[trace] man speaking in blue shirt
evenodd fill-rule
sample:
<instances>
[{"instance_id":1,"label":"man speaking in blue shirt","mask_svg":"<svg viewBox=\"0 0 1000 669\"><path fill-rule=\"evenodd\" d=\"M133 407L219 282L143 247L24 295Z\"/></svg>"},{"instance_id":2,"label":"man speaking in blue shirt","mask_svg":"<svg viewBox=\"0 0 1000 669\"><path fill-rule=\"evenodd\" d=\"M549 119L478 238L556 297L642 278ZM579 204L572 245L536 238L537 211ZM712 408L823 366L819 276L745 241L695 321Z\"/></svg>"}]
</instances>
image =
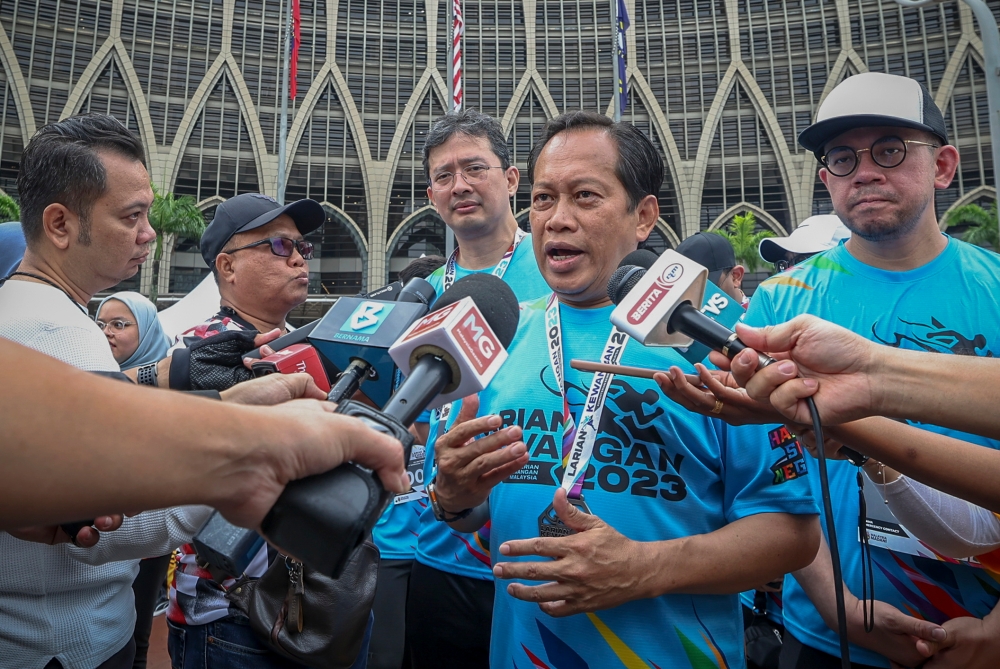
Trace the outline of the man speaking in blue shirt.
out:
<instances>
[{"instance_id":1,"label":"man speaking in blue shirt","mask_svg":"<svg viewBox=\"0 0 1000 669\"><path fill-rule=\"evenodd\" d=\"M491 520L493 574L497 577L490 659L491 667L743 666L743 632L737 593L811 562L820 534L805 466L793 477L779 476L791 448L801 460L801 449L760 426L738 428L686 411L663 398L652 381L579 372L568 366L571 358L598 360L608 351L623 364L643 366L688 365L675 351L646 349L611 326L606 284L622 258L647 237L658 216L657 197L663 174L662 161L651 142L633 126L590 113L573 112L550 121L529 160L533 251L551 294L522 304L519 328L505 364L490 387L452 412L450 430L437 440L438 474L428 487L437 516L461 530ZM573 478L563 464L576 440L585 444Z\"/></svg>"}]
</instances>

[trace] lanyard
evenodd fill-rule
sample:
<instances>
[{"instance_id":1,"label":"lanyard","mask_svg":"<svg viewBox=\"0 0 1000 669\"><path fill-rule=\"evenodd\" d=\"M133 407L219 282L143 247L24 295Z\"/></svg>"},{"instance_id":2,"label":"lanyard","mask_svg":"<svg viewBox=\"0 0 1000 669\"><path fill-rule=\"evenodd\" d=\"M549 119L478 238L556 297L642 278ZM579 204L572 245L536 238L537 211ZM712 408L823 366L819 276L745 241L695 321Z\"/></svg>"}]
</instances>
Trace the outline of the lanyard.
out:
<instances>
[{"instance_id":1,"label":"lanyard","mask_svg":"<svg viewBox=\"0 0 1000 669\"><path fill-rule=\"evenodd\" d=\"M492 274L498 278L502 278L513 257L515 251L526 236L525 232L519 228L517 228L513 241L504 255L493 270ZM454 284L457 270L457 258L459 251L457 247L447 261L443 282L443 290L446 291Z\"/></svg>"},{"instance_id":2,"label":"lanyard","mask_svg":"<svg viewBox=\"0 0 1000 669\"><path fill-rule=\"evenodd\" d=\"M586 470L592 455L608 391L615 375L603 372L595 372L582 413L579 426L575 425L566 395L564 381L562 341L558 301L554 293L549 297L545 314L545 326L552 369L563 400L563 423L562 456L564 470L561 485L572 499L580 499ZM601 363L616 364L620 359L629 336L613 326L601 356Z\"/></svg>"},{"instance_id":3,"label":"lanyard","mask_svg":"<svg viewBox=\"0 0 1000 669\"><path fill-rule=\"evenodd\" d=\"M519 227L510 246L493 270L492 275L502 279L508 267L517 248L527 236ZM458 248L456 248L448 259L443 280L443 291L447 291L455 282ZM437 418L441 430L443 430L452 410L452 403L448 403L436 410Z\"/></svg>"},{"instance_id":4,"label":"lanyard","mask_svg":"<svg viewBox=\"0 0 1000 669\"><path fill-rule=\"evenodd\" d=\"M30 277L48 284L53 287L59 290L78 308L89 318L89 314L86 308L78 302L63 288L51 280L43 276L34 273L18 271L15 271L6 277L0 279L0 287L10 278L17 275Z\"/></svg>"}]
</instances>

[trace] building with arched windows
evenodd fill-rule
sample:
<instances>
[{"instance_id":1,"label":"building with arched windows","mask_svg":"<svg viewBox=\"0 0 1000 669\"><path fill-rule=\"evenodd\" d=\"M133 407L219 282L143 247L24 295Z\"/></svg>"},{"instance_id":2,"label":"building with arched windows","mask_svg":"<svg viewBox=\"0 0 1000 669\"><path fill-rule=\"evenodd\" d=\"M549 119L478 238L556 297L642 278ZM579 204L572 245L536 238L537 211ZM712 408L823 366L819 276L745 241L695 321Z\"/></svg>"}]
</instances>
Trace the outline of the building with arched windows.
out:
<instances>
[{"instance_id":1,"label":"building with arched windows","mask_svg":"<svg viewBox=\"0 0 1000 669\"><path fill-rule=\"evenodd\" d=\"M754 211L761 225L785 235L809 215L831 211L814 158L795 141L833 85L856 72L881 71L912 76L926 85L942 109L963 163L953 185L936 197L939 216L955 205L995 198L981 40L971 12L958 0L906 10L887 0L625 0L632 26L627 35L630 102L622 117L643 129L663 154L668 171L659 197L662 215L651 242L657 247L673 246L689 234L725 224L736 212ZM22 146L39 126L81 111L111 112L143 137L153 182L162 189L193 196L209 218L219 203L239 192L276 192L281 34L288 0L3 0L0 9L0 188L16 197L15 179ZM423 138L432 122L446 110L446 3L442 0L303 0L297 98L290 103L286 197L320 200L330 214L327 225L314 235L318 257L310 263L313 294L343 294L383 283L415 256L444 251L444 225L428 203L420 156ZM465 104L501 118L515 162L523 171L529 150L546 120L564 111L583 108L611 114L613 84L611 0L465 0ZM207 273L194 241L171 243L159 292L185 292ZM520 222L527 227L528 184L523 181L513 201ZM1000 21L1000 0L988 2ZM147 269L131 285L150 278Z\"/></svg>"}]
</instances>

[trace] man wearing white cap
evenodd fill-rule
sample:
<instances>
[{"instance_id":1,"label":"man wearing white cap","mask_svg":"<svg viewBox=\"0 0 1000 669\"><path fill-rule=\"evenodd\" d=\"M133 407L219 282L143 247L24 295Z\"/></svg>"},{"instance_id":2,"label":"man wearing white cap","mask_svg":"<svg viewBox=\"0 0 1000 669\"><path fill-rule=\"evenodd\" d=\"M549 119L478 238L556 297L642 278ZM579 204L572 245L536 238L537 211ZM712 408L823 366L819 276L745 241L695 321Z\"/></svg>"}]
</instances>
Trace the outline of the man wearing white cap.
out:
<instances>
[{"instance_id":1,"label":"man wearing white cap","mask_svg":"<svg viewBox=\"0 0 1000 669\"><path fill-rule=\"evenodd\" d=\"M994 297L1000 256L941 234L934 207L934 191L949 187L958 166L958 150L949 144L944 118L925 88L915 80L876 72L850 76L832 91L818 110L816 122L801 134L798 141L821 161L820 177L828 189L837 216L853 234L845 241L760 284L744 320L754 326L775 325L805 312L829 320L877 342L894 347L964 355L995 356L1000 352L1000 307ZM1000 667L1000 612L994 613L1000 594L1000 581L992 570L937 556L924 545L905 544L902 530L884 545L873 543L866 559L859 538L859 524L865 537L880 526L860 518L857 468L845 461L830 461L829 477L843 569L851 659L854 667L920 666L926 669ZM785 633L780 669L833 669L841 666L830 552L824 543L813 563L784 581ZM700 394L674 372L663 389L694 411L714 413L733 422L773 422L777 416L732 389ZM996 449L1000 442L917 422L916 427ZM870 480L881 483L879 462L867 461L863 467ZM881 499L868 503L868 521L885 512ZM869 609L857 598L867 590L875 593ZM919 438L906 445L919 457ZM872 632L865 632L867 618L873 620ZM979 563L993 564L981 555Z\"/></svg>"},{"instance_id":2,"label":"man wearing white cap","mask_svg":"<svg viewBox=\"0 0 1000 669\"><path fill-rule=\"evenodd\" d=\"M787 237L774 237L762 239L759 244L759 254L767 262L775 265L776 269L780 272L798 264L815 254L832 248L851 235L850 231L835 214L812 216L806 219Z\"/></svg>"},{"instance_id":3,"label":"man wearing white cap","mask_svg":"<svg viewBox=\"0 0 1000 669\"><path fill-rule=\"evenodd\" d=\"M993 297L1000 257L940 233L934 205L935 190L949 187L958 166L958 150L949 144L944 120L925 87L913 79L878 73L865 73L848 78L833 90L818 110L816 122L800 134L799 143L816 154L822 166L818 174L828 189L837 216L852 233L847 240L760 284L747 314L746 323L757 326L778 324L804 312L816 315L888 346L946 353L987 356L1000 354L1000 308ZM993 630L992 611L997 604L1000 584L988 571L964 563L937 559L930 550L914 551L872 543L868 560L859 541L858 469L846 461L830 461L829 474L847 598L849 639L854 666L922 666L930 668L1000 666L1000 630ZM824 544L814 563L785 581L784 595L786 634L780 667L817 669L840 666L830 555ZM856 598L873 582L874 586L874 630L864 632L864 605ZM999 442L919 423L920 427L992 448L1000 447ZM863 467L870 478L878 480L880 465L872 460Z\"/></svg>"}]
</instances>

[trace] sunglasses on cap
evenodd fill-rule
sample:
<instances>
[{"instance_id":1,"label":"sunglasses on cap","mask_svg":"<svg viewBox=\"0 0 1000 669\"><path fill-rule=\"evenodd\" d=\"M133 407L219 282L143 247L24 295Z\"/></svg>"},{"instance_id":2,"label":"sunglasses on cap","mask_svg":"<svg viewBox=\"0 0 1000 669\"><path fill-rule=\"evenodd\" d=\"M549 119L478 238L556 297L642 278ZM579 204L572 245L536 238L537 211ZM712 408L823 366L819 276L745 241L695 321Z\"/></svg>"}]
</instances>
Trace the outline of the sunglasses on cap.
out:
<instances>
[{"instance_id":1,"label":"sunglasses on cap","mask_svg":"<svg viewBox=\"0 0 1000 669\"><path fill-rule=\"evenodd\" d=\"M274 255L286 258L292 256L293 250L297 250L305 261L313 259L314 246L312 243L302 240L295 240L283 237L270 237L233 249L222 252L231 254L237 251L264 245L269 243L271 252Z\"/></svg>"}]
</instances>

